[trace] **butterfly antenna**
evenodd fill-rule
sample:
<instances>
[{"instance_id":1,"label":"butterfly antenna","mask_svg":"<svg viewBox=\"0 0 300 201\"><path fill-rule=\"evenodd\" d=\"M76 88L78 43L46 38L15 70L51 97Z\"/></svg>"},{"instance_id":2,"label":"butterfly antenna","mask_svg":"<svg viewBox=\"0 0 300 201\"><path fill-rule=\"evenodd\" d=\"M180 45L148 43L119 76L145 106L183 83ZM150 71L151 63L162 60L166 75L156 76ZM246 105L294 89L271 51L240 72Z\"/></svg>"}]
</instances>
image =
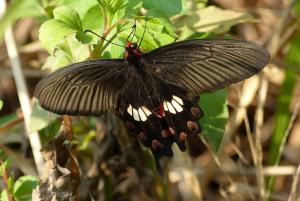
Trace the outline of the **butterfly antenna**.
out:
<instances>
[{"instance_id":1,"label":"butterfly antenna","mask_svg":"<svg viewBox=\"0 0 300 201\"><path fill-rule=\"evenodd\" d=\"M132 36L131 40L132 42L134 38L136 33L136 26L137 28L136 23L136 19L134 19L134 26L132 27L134 27Z\"/></svg>"},{"instance_id":2,"label":"butterfly antenna","mask_svg":"<svg viewBox=\"0 0 300 201\"><path fill-rule=\"evenodd\" d=\"M130 34L129 34L127 38L127 43L129 40L132 41L134 36L135 36L136 26L136 19L134 19L134 25L132 26L132 30ZM132 35L132 37L130 36ZM131 37L131 40L130 38Z\"/></svg>"},{"instance_id":3,"label":"butterfly antenna","mask_svg":"<svg viewBox=\"0 0 300 201\"><path fill-rule=\"evenodd\" d=\"M145 26L141 40L138 46L139 47L140 47L145 35L147 22L148 20L148 16L146 16L145 22Z\"/></svg>"},{"instance_id":4,"label":"butterfly antenna","mask_svg":"<svg viewBox=\"0 0 300 201\"><path fill-rule=\"evenodd\" d=\"M97 36L103 40L115 45L121 47L125 48L125 46L118 44L106 39L102 36L101 36L94 32L90 30L85 30L84 33L85 34L88 32L93 34Z\"/></svg>"}]
</instances>

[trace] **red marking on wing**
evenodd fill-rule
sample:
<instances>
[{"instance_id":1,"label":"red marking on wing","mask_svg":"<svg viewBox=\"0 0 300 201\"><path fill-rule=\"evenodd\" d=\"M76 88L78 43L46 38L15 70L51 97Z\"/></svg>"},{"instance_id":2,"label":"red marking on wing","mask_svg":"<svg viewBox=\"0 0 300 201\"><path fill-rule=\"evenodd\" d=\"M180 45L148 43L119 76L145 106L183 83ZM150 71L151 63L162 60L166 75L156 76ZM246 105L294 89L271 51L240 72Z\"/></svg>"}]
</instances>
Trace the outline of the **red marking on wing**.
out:
<instances>
[{"instance_id":1,"label":"red marking on wing","mask_svg":"<svg viewBox=\"0 0 300 201\"><path fill-rule=\"evenodd\" d=\"M163 118L161 117L165 116L165 112L164 109L163 104L162 102L156 110L155 109L155 113L159 118Z\"/></svg>"}]
</instances>

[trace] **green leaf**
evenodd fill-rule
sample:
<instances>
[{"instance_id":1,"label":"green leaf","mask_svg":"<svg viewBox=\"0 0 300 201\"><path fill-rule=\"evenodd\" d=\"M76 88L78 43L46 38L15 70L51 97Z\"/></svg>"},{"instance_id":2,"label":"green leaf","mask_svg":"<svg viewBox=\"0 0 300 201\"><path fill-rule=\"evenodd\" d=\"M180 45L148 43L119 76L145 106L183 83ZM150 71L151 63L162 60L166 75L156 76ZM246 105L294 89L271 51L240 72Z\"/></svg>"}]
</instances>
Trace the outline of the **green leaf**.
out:
<instances>
[{"instance_id":1,"label":"green leaf","mask_svg":"<svg viewBox=\"0 0 300 201\"><path fill-rule=\"evenodd\" d=\"M120 17L133 17L137 15L139 11L142 6L143 2L142 0L123 0L126 2L125 6L126 4L124 11L125 11L123 15Z\"/></svg>"},{"instance_id":2,"label":"green leaf","mask_svg":"<svg viewBox=\"0 0 300 201\"><path fill-rule=\"evenodd\" d=\"M88 42L91 38L91 37L83 34L82 22L77 12L71 8L66 6L62 6L57 8L53 11L54 13L54 19L46 21L41 27L40 30L40 40L42 44L47 50L50 54L54 54L53 53L58 44L62 42L62 39L74 33L76 33L76 35L77 39L83 42Z\"/></svg>"},{"instance_id":3,"label":"green leaf","mask_svg":"<svg viewBox=\"0 0 300 201\"><path fill-rule=\"evenodd\" d=\"M200 100L199 104L204 114L203 118L200 119L200 123L202 127L202 132L203 134L213 146L214 150L218 150L218 149L223 137L225 126L228 116L228 111L226 105L226 89L222 89L210 94L204 94L200 96Z\"/></svg>"},{"instance_id":4,"label":"green leaf","mask_svg":"<svg viewBox=\"0 0 300 201\"><path fill-rule=\"evenodd\" d=\"M2 109L3 105L3 103L1 99L0 101L0 111Z\"/></svg>"},{"instance_id":5,"label":"green leaf","mask_svg":"<svg viewBox=\"0 0 300 201\"><path fill-rule=\"evenodd\" d=\"M42 24L40 31L39 38L44 48L51 54L53 54L56 47L61 41L63 38L71 34L76 32L76 30L71 29L63 22L58 20L52 19L53 20L49 20Z\"/></svg>"},{"instance_id":6,"label":"green leaf","mask_svg":"<svg viewBox=\"0 0 300 201\"><path fill-rule=\"evenodd\" d=\"M22 17L37 16L41 15L41 9L37 0L14 0L9 4L7 9L3 17L1 17L0 24L0 42L1 42L4 32L8 25L16 23L15 22L15 21Z\"/></svg>"},{"instance_id":7,"label":"green leaf","mask_svg":"<svg viewBox=\"0 0 300 201\"><path fill-rule=\"evenodd\" d=\"M291 116L289 108L290 103L294 92L293 88L296 86L298 77L296 72L295 72L290 69L286 69L286 73L284 82L280 89L277 103L275 116L276 118L275 129L271 139L270 151L269 158L269 163L272 165L276 164L280 158L279 153L279 148L282 142L285 131L287 129ZM297 34L290 42L289 47L285 62L288 66L292 65L293 66L298 66L300 63L300 57L299 59L300 51L300 34Z\"/></svg>"},{"instance_id":8,"label":"green leaf","mask_svg":"<svg viewBox=\"0 0 300 201\"><path fill-rule=\"evenodd\" d=\"M84 31L87 30L91 30L97 33L101 33L103 29L103 14L101 9L99 5L97 4L90 8L83 17L82 22L82 26Z\"/></svg>"},{"instance_id":9,"label":"green leaf","mask_svg":"<svg viewBox=\"0 0 300 201\"><path fill-rule=\"evenodd\" d=\"M69 64L78 62L86 60L89 56L89 52L88 45L83 44L76 39L74 35L71 35L62 39L59 45L57 45L57 49L55 52L55 56L49 56L46 61L42 68L45 69L49 69L50 71L54 71L62 67L69 65Z\"/></svg>"},{"instance_id":10,"label":"green leaf","mask_svg":"<svg viewBox=\"0 0 300 201\"><path fill-rule=\"evenodd\" d=\"M15 182L14 181L14 176L11 172L10 175L7 181L7 187L10 192L13 192Z\"/></svg>"},{"instance_id":11,"label":"green leaf","mask_svg":"<svg viewBox=\"0 0 300 201\"><path fill-rule=\"evenodd\" d=\"M67 6L73 9L78 13L81 18L81 20L86 13L87 13L90 8L98 4L97 1L97 0L63 0L55 0L54 4L61 6L63 6L61 5Z\"/></svg>"},{"instance_id":12,"label":"green leaf","mask_svg":"<svg viewBox=\"0 0 300 201\"><path fill-rule=\"evenodd\" d=\"M1 199L0 200L3 201L9 201L8 198L6 190L3 190L1 194Z\"/></svg>"},{"instance_id":13,"label":"green leaf","mask_svg":"<svg viewBox=\"0 0 300 201\"><path fill-rule=\"evenodd\" d=\"M107 55L104 57L109 58L123 58L124 56L124 48L122 47L117 46L113 44L109 44L106 49L104 54ZM115 42L118 44L124 44L124 41L117 37L114 41Z\"/></svg>"},{"instance_id":14,"label":"green leaf","mask_svg":"<svg viewBox=\"0 0 300 201\"><path fill-rule=\"evenodd\" d=\"M68 50L71 54L71 63L75 63L83 61L87 59L88 59L90 53L89 50L88 45L84 44L83 44L79 41L73 36L69 36L71 37L67 37L65 41L65 45L68 49Z\"/></svg>"},{"instance_id":15,"label":"green leaf","mask_svg":"<svg viewBox=\"0 0 300 201\"><path fill-rule=\"evenodd\" d=\"M30 118L29 123L29 133L32 133L40 130L46 127L50 122L49 116L49 112L41 108L38 104L39 103L35 103L33 106L33 111ZM57 118L57 115L53 114L51 114L51 119L52 117L54 118L50 120L52 121Z\"/></svg>"},{"instance_id":16,"label":"green leaf","mask_svg":"<svg viewBox=\"0 0 300 201\"><path fill-rule=\"evenodd\" d=\"M11 166L12 162L12 158L10 157L8 158L0 164L0 175L2 176L4 172L4 170Z\"/></svg>"},{"instance_id":17,"label":"green leaf","mask_svg":"<svg viewBox=\"0 0 300 201\"><path fill-rule=\"evenodd\" d=\"M187 15L177 19L174 24L177 28L182 29L188 27L192 27L193 32L205 32L224 33L230 30L231 27L237 24L247 22L255 22L255 19L249 14L244 12L240 12L228 10L224 10L214 6L210 6L199 10L198 9L197 13Z\"/></svg>"},{"instance_id":18,"label":"green leaf","mask_svg":"<svg viewBox=\"0 0 300 201\"><path fill-rule=\"evenodd\" d=\"M159 9L151 9L148 13L149 16L153 16L159 18L163 18L168 20L169 18L166 14L166 13Z\"/></svg>"},{"instance_id":19,"label":"green leaf","mask_svg":"<svg viewBox=\"0 0 300 201\"><path fill-rule=\"evenodd\" d=\"M296 1L295 6L294 4L294 9L295 11L298 15L299 18L300 10L300 1Z\"/></svg>"},{"instance_id":20,"label":"green leaf","mask_svg":"<svg viewBox=\"0 0 300 201\"><path fill-rule=\"evenodd\" d=\"M6 115L2 117L0 117L0 126L2 126L11 121L17 119L17 114L16 113L13 113Z\"/></svg>"},{"instance_id":21,"label":"green leaf","mask_svg":"<svg viewBox=\"0 0 300 201\"><path fill-rule=\"evenodd\" d=\"M252 16L247 13L228 10L223 10L217 7L213 6L210 6L203 9L198 12L198 16L200 20L194 25L195 29L199 32L208 32L223 33L229 31L231 27L237 24L247 22L254 22L255 20Z\"/></svg>"},{"instance_id":22,"label":"green leaf","mask_svg":"<svg viewBox=\"0 0 300 201\"><path fill-rule=\"evenodd\" d=\"M143 51L147 52L163 45L165 45L173 42L177 36L173 30L172 26L169 23L169 22L164 19L160 18L149 18L147 22L147 26L146 30L141 46ZM136 33L136 37L133 41L140 41L140 40L143 35L145 29L144 25L145 23L143 19L142 21L138 21ZM132 31L129 29L125 31L120 34L123 38L125 42L127 37L130 33Z\"/></svg>"},{"instance_id":23,"label":"green leaf","mask_svg":"<svg viewBox=\"0 0 300 201\"><path fill-rule=\"evenodd\" d=\"M110 1L104 0L98 0L100 6L106 11L111 23L118 21L118 20L127 18L132 17L132 18L138 16L143 3L142 0L114 0Z\"/></svg>"},{"instance_id":24,"label":"green leaf","mask_svg":"<svg viewBox=\"0 0 300 201\"><path fill-rule=\"evenodd\" d=\"M70 64L71 62L71 58L70 60L63 50L58 50L55 52L55 56L50 55L46 60L46 61L42 67L42 69L48 69L52 72L53 72L58 69L64 66L66 66Z\"/></svg>"},{"instance_id":25,"label":"green leaf","mask_svg":"<svg viewBox=\"0 0 300 201\"><path fill-rule=\"evenodd\" d=\"M97 0L99 4L106 13L108 18L111 23L114 18L116 19L114 20L117 20L124 16L118 15L118 14L120 11L125 9L126 4L126 0ZM117 13L118 17L116 18L115 18Z\"/></svg>"},{"instance_id":26,"label":"green leaf","mask_svg":"<svg viewBox=\"0 0 300 201\"><path fill-rule=\"evenodd\" d=\"M53 11L54 17L54 19L64 22L66 26L68 26L69 29L77 30L78 31L82 31L82 25L81 20L77 12L69 7L66 6L62 6L57 8Z\"/></svg>"},{"instance_id":27,"label":"green leaf","mask_svg":"<svg viewBox=\"0 0 300 201\"><path fill-rule=\"evenodd\" d=\"M276 107L275 118L275 128L271 140L269 152L268 163L271 165L275 165L279 163L282 156L279 150L282 143L286 143L282 140L284 139L284 135L290 121L291 116L289 108L290 102L291 102L294 90L293 89L296 85L298 76L295 72L288 68L286 70L285 79L279 91L279 95ZM289 46L287 55L285 59L286 66L298 66L300 63L299 55L300 53L300 34L298 34L289 42ZM267 179L268 186L268 190L271 191L274 185L274 175Z\"/></svg>"},{"instance_id":28,"label":"green leaf","mask_svg":"<svg viewBox=\"0 0 300 201\"><path fill-rule=\"evenodd\" d=\"M162 17L160 16L154 15L160 12L164 13L166 16L170 17L177 14L180 14L182 11L184 3L182 0L169 0L165 1L149 0L144 0L143 3L143 7L148 10L152 15L153 16L158 17ZM153 12L154 11L156 12Z\"/></svg>"},{"instance_id":29,"label":"green leaf","mask_svg":"<svg viewBox=\"0 0 300 201\"><path fill-rule=\"evenodd\" d=\"M1 163L0 166L0 175L3 175L4 171L7 166L7 164L5 162L5 161Z\"/></svg>"},{"instance_id":30,"label":"green leaf","mask_svg":"<svg viewBox=\"0 0 300 201\"><path fill-rule=\"evenodd\" d=\"M206 7L207 3L208 0L186 0L184 4L183 2L183 9L182 14L190 14L188 13L193 12L198 11L198 10L203 8Z\"/></svg>"},{"instance_id":31,"label":"green leaf","mask_svg":"<svg viewBox=\"0 0 300 201\"><path fill-rule=\"evenodd\" d=\"M37 187L38 182L37 178L32 176L21 176L16 182L14 186L14 195L17 199L19 201L31 201L32 190Z\"/></svg>"},{"instance_id":32,"label":"green leaf","mask_svg":"<svg viewBox=\"0 0 300 201\"><path fill-rule=\"evenodd\" d=\"M194 33L185 39L202 39L215 38L216 36L216 34L212 32L207 32L203 33Z\"/></svg>"},{"instance_id":33,"label":"green leaf","mask_svg":"<svg viewBox=\"0 0 300 201\"><path fill-rule=\"evenodd\" d=\"M93 139L95 138L96 134L95 130L90 130L86 135L85 133L84 138L80 141L80 145L78 149L80 150L84 150L87 149L87 148L89 144L92 140Z\"/></svg>"},{"instance_id":34,"label":"green leaf","mask_svg":"<svg viewBox=\"0 0 300 201\"><path fill-rule=\"evenodd\" d=\"M198 8L204 8L207 4L208 0L196 0L197 9Z\"/></svg>"}]
</instances>

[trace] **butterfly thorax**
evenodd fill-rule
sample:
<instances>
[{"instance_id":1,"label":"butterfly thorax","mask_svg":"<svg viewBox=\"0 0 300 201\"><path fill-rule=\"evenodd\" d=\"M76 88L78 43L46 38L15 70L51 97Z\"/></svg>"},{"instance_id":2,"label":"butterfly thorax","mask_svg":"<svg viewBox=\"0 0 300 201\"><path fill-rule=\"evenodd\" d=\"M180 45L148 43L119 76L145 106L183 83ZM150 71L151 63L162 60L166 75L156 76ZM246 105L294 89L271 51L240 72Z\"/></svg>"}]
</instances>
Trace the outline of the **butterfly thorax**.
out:
<instances>
[{"instance_id":1,"label":"butterfly thorax","mask_svg":"<svg viewBox=\"0 0 300 201\"><path fill-rule=\"evenodd\" d=\"M137 43L134 43L128 42L125 47L125 59L130 63L136 66L138 66L139 65L139 61L143 53L140 51L138 46Z\"/></svg>"}]
</instances>

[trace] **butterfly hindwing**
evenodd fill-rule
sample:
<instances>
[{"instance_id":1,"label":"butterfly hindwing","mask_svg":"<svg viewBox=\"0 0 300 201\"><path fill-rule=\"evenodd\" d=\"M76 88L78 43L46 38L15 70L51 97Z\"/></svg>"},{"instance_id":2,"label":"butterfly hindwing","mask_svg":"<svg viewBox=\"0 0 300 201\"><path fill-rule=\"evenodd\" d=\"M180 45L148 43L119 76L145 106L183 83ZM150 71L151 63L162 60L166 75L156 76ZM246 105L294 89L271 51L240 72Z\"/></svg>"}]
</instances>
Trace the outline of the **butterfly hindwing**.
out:
<instances>
[{"instance_id":1,"label":"butterfly hindwing","mask_svg":"<svg viewBox=\"0 0 300 201\"><path fill-rule=\"evenodd\" d=\"M159 159L163 156L172 156L173 154L171 146L175 142L183 152L186 148L185 143L187 137L190 135L198 134L201 130L198 120L202 115L202 112L197 103L197 100L190 100L187 96L187 92L178 86L172 84L168 84L157 78L155 87L160 99L155 101L151 100L156 104L154 105L147 102L152 99L151 94L154 98L158 96L151 93L140 93L143 97L136 97L133 93L131 99L129 95L130 92L125 93L127 98L121 96L119 106L120 111L118 113L120 117L131 132L138 137L142 144L150 149L155 159L158 169L160 169ZM130 101L123 101L125 100L132 100ZM142 85L140 88L144 88Z\"/></svg>"}]
</instances>

